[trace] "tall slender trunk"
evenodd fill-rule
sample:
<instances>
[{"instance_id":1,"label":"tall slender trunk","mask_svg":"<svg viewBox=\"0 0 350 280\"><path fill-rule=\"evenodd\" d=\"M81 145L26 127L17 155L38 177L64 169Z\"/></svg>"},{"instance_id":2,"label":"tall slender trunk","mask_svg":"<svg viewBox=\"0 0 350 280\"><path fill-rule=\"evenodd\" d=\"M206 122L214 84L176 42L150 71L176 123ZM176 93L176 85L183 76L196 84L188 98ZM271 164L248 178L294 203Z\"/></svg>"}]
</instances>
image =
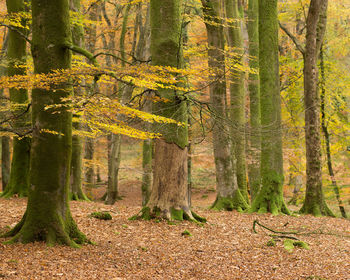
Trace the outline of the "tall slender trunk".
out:
<instances>
[{"instance_id":1,"label":"tall slender trunk","mask_svg":"<svg viewBox=\"0 0 350 280\"><path fill-rule=\"evenodd\" d=\"M1 173L2 191L5 191L9 181L10 173L10 167L11 163L10 156L10 138L7 136L2 136L1 139ZM4 38L3 43L0 55L0 59L1 65L3 61L7 51L8 41L8 33L3 36L5 37ZM0 76L6 75L7 70L5 66L0 65ZM3 89L0 89L0 97L3 97Z\"/></svg>"},{"instance_id":2,"label":"tall slender trunk","mask_svg":"<svg viewBox=\"0 0 350 280\"><path fill-rule=\"evenodd\" d=\"M246 209L248 206L238 187L237 182L235 166L235 161L232 160L229 130L227 116L226 86L225 75L224 35L221 14L221 9L220 0L212 0L210 1L202 1L204 17L207 31L208 41L208 63L209 69L213 69L214 74L210 76L211 80L209 89L211 106L213 113L212 119L214 123L213 130L213 145L216 173L216 182L217 196L212 208L220 210L231 210L235 209L240 210ZM211 21L215 21L214 25Z\"/></svg>"},{"instance_id":3,"label":"tall slender trunk","mask_svg":"<svg viewBox=\"0 0 350 280\"><path fill-rule=\"evenodd\" d=\"M258 194L255 198L252 204L251 212L258 212L262 213L269 212L273 214L277 214L281 213L290 214L286 206L283 197L283 168L282 145L281 112L280 84L279 77L278 37L278 25L277 0L261 0L259 3L259 62L261 109L261 144L262 148L261 157L261 171L262 185Z\"/></svg>"},{"instance_id":4,"label":"tall slender trunk","mask_svg":"<svg viewBox=\"0 0 350 280\"><path fill-rule=\"evenodd\" d=\"M240 14L238 8L238 0L225 0L225 4L226 16L229 21L228 28L228 46L230 47L231 57L231 69L229 73L230 104L231 132L231 138L233 142L233 146L234 156L236 160L236 165L237 183L240 190L247 203L249 202L247 189L246 166L245 134L245 86L244 88L245 73L239 68L243 65L244 53L242 22L243 19Z\"/></svg>"},{"instance_id":5,"label":"tall slender trunk","mask_svg":"<svg viewBox=\"0 0 350 280\"><path fill-rule=\"evenodd\" d=\"M317 61L322 43L326 27L326 17L328 0L311 0L306 25L306 42L304 58L304 92L305 114L305 130L306 152L306 172L307 178L305 200L300 212L307 214L312 214L316 216L325 215L332 216L334 215L328 207L325 201L322 186L321 150L320 131L320 101L319 92L317 87L318 79L318 74Z\"/></svg>"},{"instance_id":6,"label":"tall slender trunk","mask_svg":"<svg viewBox=\"0 0 350 280\"><path fill-rule=\"evenodd\" d=\"M74 200L89 200L83 191L82 186L82 173L83 167L82 160L83 142L80 136L76 135L72 135L72 147L71 170L71 198ZM83 48L85 47L84 38L84 29L82 25L77 25L72 27L72 34L73 44ZM81 8L80 0L70 0L70 10L71 10L80 14ZM78 121L73 123L73 128L77 130L81 129L81 125ZM81 93L81 89L75 89L75 95L79 95ZM78 115L73 117L78 118Z\"/></svg>"},{"instance_id":7,"label":"tall slender trunk","mask_svg":"<svg viewBox=\"0 0 350 280\"><path fill-rule=\"evenodd\" d=\"M27 196L29 184L29 171L30 149L30 137L25 137L21 138L15 137L13 139L13 150L10 175L9 181L5 191L1 195L7 198L17 194L19 197ZM23 67L26 63L26 40L15 30L10 29L9 34L7 55L8 61L8 74L9 76L25 74L25 67ZM26 110L28 105L28 93L26 89L10 89L10 100L13 108L12 111L14 115L21 115ZM9 14L14 13L25 12L25 0L7 0L7 9ZM14 120L12 125L14 129L23 129L29 124L29 115L25 114L23 117L17 118ZM25 28L16 28L21 32L25 34L26 32ZM21 20L24 27L26 24L25 20Z\"/></svg>"},{"instance_id":8,"label":"tall slender trunk","mask_svg":"<svg viewBox=\"0 0 350 280\"><path fill-rule=\"evenodd\" d=\"M326 150L327 164L328 170L331 180L334 192L335 193L339 208L342 217L347 218L346 211L342 200L340 194L340 190L336 180L333 168L331 153L330 140L330 136L326 122L326 112L325 108L326 104L325 98L326 92L326 85L325 87L326 79L325 73L324 56L324 52L321 46L320 57L320 72L321 79L320 83L321 91L321 125L322 129L325 139Z\"/></svg>"},{"instance_id":9,"label":"tall slender trunk","mask_svg":"<svg viewBox=\"0 0 350 280\"><path fill-rule=\"evenodd\" d=\"M47 105L62 104L62 99L71 96L71 87L64 82L50 90L34 88L32 94L32 117L33 129L30 166L30 184L27 208L22 220L9 232L4 236L14 236L9 242L21 242L25 243L37 241L45 241L50 245L57 243L78 247L77 243L82 243L87 241L86 237L79 231L71 215L68 196L70 175L72 115L67 111L66 106L60 106L51 110L44 109ZM68 0L32 0L32 51L34 62L34 73L46 74L57 69L69 69L71 62L71 52L62 46L67 42L72 41L69 20L69 9ZM54 133L46 132L47 130L58 132Z\"/></svg>"},{"instance_id":10,"label":"tall slender trunk","mask_svg":"<svg viewBox=\"0 0 350 280\"><path fill-rule=\"evenodd\" d=\"M94 159L94 151L95 139L90 137L85 137L84 155L84 159L86 163L85 174L84 173L86 185L86 193L89 198L92 198L92 187L96 184L95 179L95 170L93 161ZM96 47L97 35L97 25L93 23L93 25L86 29L86 37L85 35L86 43L86 47L89 52L94 53ZM98 20L100 12L100 8L98 3L93 3L89 11L89 19L94 22ZM94 82L91 91L95 91L97 86Z\"/></svg>"},{"instance_id":11,"label":"tall slender trunk","mask_svg":"<svg viewBox=\"0 0 350 280\"><path fill-rule=\"evenodd\" d=\"M254 73L250 72L248 84L250 104L250 129L248 134L250 141L249 158L250 160L248 164L248 174L250 189L251 201L253 201L260 189L261 180L260 175L260 154L261 150L260 127L261 120L260 113L260 96L259 77L258 73ZM258 71L259 65L259 39L258 26L259 0L249 0L248 9L248 20L249 52L249 67L254 71Z\"/></svg>"},{"instance_id":12,"label":"tall slender trunk","mask_svg":"<svg viewBox=\"0 0 350 280\"><path fill-rule=\"evenodd\" d=\"M105 202L106 204L113 205L117 200L119 198L118 193L118 180L119 170L121 159L121 152L122 136L113 134L108 137L108 180L106 197ZM127 31L128 19L131 6L130 4L124 7L123 19L120 38L119 43L119 49L121 57L121 66L124 67L126 58L125 51L125 40ZM129 99L129 90L124 84L120 83L119 87L119 97L121 103L125 103L125 100Z\"/></svg>"}]
</instances>

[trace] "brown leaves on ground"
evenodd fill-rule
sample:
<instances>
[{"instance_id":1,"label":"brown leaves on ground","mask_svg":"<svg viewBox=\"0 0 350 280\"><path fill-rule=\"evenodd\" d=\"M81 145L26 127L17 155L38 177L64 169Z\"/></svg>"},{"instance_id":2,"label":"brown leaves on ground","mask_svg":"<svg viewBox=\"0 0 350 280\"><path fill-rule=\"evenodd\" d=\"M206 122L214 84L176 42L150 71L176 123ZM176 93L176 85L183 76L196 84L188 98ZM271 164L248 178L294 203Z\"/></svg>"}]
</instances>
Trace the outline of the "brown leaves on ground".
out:
<instances>
[{"instance_id":1,"label":"brown leaves on ground","mask_svg":"<svg viewBox=\"0 0 350 280\"><path fill-rule=\"evenodd\" d=\"M235 212L215 212L207 210L208 199L203 199L203 194L197 192L193 197L195 211L209 220L204 227L188 221L173 225L163 221L129 221L128 218L140 210L139 184L134 184L123 188L121 194L126 195L125 199L112 206L107 206L99 202L72 202L71 207L73 215L80 228L97 245L85 245L80 250L62 246L48 247L44 243L6 245L0 244L0 278L9 279L284 279L350 279L350 238L343 235L350 236L350 221L336 218L316 218L309 216L296 217L249 214L242 214ZM289 254L284 248L282 239L274 248L266 245L270 238L262 228L257 227L258 234L253 234L252 225L255 219L272 228L284 231L298 230L303 232L318 231L340 235L313 234L297 237L309 244L310 250L296 248ZM4 232L6 225L14 226L20 219L25 209L26 200L17 198L9 200L0 199L1 216L0 221L0 230ZM110 221L99 220L89 217L89 214L98 211L110 211L113 217ZM181 235L186 229L192 236Z\"/></svg>"}]
</instances>

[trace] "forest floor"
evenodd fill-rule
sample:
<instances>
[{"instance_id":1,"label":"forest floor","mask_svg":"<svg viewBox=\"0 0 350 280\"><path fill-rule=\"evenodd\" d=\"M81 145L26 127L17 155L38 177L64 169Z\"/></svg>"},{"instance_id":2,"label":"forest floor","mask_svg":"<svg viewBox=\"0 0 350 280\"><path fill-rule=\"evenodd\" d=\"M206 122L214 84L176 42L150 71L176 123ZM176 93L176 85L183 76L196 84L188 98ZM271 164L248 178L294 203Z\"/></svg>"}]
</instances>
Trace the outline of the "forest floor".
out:
<instances>
[{"instance_id":1,"label":"forest floor","mask_svg":"<svg viewBox=\"0 0 350 280\"><path fill-rule=\"evenodd\" d=\"M61 246L49 247L42 243L5 245L0 243L0 279L176 279L342 279L350 279L350 221L338 218L317 218L310 216L272 216L268 214L243 214L236 212L221 212L209 211L208 207L215 198L215 193L209 189L195 189L193 193L193 208L199 214L207 218L208 222L204 225L188 222L183 222L172 225L164 221L131 221L127 219L140 211L141 197L139 180L123 182L120 187L121 194L124 198L113 206L107 206L100 202L71 202L72 215L81 229L96 245L85 245L78 249ZM257 226L257 234L252 231L253 222L256 218L261 223L275 229L286 231L296 230L305 234L294 236L309 244L309 249L295 248L291 253L285 249L281 240L271 247L266 245L271 238L268 231ZM13 198L9 200L0 199L0 232L5 231L8 226L14 226L20 219L25 209L26 199ZM107 221L90 218L89 214L96 211L109 211L114 219ZM187 229L193 236L182 236Z\"/></svg>"}]
</instances>

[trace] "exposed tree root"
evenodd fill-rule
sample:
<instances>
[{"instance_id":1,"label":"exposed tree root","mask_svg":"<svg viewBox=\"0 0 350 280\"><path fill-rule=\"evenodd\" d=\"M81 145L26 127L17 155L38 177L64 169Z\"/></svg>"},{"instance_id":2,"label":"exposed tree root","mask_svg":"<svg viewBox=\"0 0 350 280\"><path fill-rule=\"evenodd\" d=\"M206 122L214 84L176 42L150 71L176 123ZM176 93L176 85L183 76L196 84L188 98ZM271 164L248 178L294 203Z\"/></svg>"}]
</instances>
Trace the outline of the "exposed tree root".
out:
<instances>
[{"instance_id":1,"label":"exposed tree root","mask_svg":"<svg viewBox=\"0 0 350 280\"><path fill-rule=\"evenodd\" d=\"M2 237L13 237L9 240L4 242L6 244L11 244L19 242L22 243L28 243L38 241L42 241L46 242L48 246L53 246L57 244L67 245L71 247L78 248L80 247L79 244L83 244L85 243L92 244L82 232L78 228L71 216L67 217L66 223L57 215L51 221L48 217L48 222L41 225L35 224L34 220L28 218L27 212L26 212L19 223L12 229L1 236Z\"/></svg>"},{"instance_id":2,"label":"exposed tree root","mask_svg":"<svg viewBox=\"0 0 350 280\"><path fill-rule=\"evenodd\" d=\"M71 195L71 200L76 201L92 201L82 192L72 192Z\"/></svg>"},{"instance_id":3,"label":"exposed tree root","mask_svg":"<svg viewBox=\"0 0 350 280\"><path fill-rule=\"evenodd\" d=\"M313 215L317 217L322 216L326 216L335 217L334 213L330 210L326 203L325 202L321 204L317 203L315 203L311 205L305 203L299 211L300 214L309 214Z\"/></svg>"},{"instance_id":4,"label":"exposed tree root","mask_svg":"<svg viewBox=\"0 0 350 280\"><path fill-rule=\"evenodd\" d=\"M210 208L214 210L222 210L231 211L236 210L240 212L242 212L248 209L249 209L249 205L244 198L241 193L239 189L235 192L235 193L233 197L222 197L218 196L213 204Z\"/></svg>"},{"instance_id":5,"label":"exposed tree root","mask_svg":"<svg viewBox=\"0 0 350 280\"><path fill-rule=\"evenodd\" d=\"M171 221L181 221L188 220L188 221L204 223L206 222L206 219L200 216L194 212L192 211L187 207L180 208L176 208L172 207L168 209L163 209L163 210L155 206L152 210L148 207L144 207L137 215L131 217L130 220L144 220L159 219L163 219Z\"/></svg>"}]
</instances>

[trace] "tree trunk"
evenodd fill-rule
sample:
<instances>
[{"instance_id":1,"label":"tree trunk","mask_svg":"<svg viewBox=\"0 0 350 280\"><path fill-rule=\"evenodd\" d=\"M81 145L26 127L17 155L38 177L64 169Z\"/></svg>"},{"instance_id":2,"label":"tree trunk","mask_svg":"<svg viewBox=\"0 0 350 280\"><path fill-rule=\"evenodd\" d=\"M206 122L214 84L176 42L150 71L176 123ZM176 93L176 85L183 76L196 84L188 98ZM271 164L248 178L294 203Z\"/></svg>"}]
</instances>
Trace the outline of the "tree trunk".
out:
<instances>
[{"instance_id":1,"label":"tree trunk","mask_svg":"<svg viewBox=\"0 0 350 280\"><path fill-rule=\"evenodd\" d=\"M95 139L90 137L86 137L85 139L84 154L84 158L86 165L84 173L86 185L86 193L89 198L92 198L92 188L96 185L95 178L95 173L93 159L94 161L94 151ZM95 23L91 27L86 29L86 47L89 52L94 53L96 47L97 35L97 27ZM96 2L91 5L89 12L89 18L92 22L96 22L99 18L100 10L99 3ZM93 82L92 90L91 94L93 94L97 86L95 82Z\"/></svg>"},{"instance_id":2,"label":"tree trunk","mask_svg":"<svg viewBox=\"0 0 350 280\"><path fill-rule=\"evenodd\" d=\"M10 157L10 138L6 136L2 136L1 139L1 173L2 187L2 191L5 191L9 181L10 173L10 166L11 162ZM7 51L8 43L8 32L4 37L2 49L1 48L0 61L3 65L2 61L3 61ZM0 76L6 75L6 67L0 65ZM0 89L0 97L3 97L3 89Z\"/></svg>"},{"instance_id":3,"label":"tree trunk","mask_svg":"<svg viewBox=\"0 0 350 280\"><path fill-rule=\"evenodd\" d=\"M247 203L249 202L247 187L246 168L245 132L245 92L244 83L245 75L243 71L239 70L240 66L243 65L244 51L242 29L242 18L238 10L238 0L225 0L226 16L230 22L228 28L228 45L231 49L229 51L233 54L230 58L230 63L231 69L229 78L230 86L230 98L231 136L233 143L234 153L236 160L236 165L237 183L240 190Z\"/></svg>"},{"instance_id":4,"label":"tree trunk","mask_svg":"<svg viewBox=\"0 0 350 280\"><path fill-rule=\"evenodd\" d=\"M166 125L158 125L157 128L162 135L160 139L155 140L155 154L153 176L153 185L150 199L142 211L141 218L148 219L154 217L161 217L172 220L181 220L185 219L194 220L198 217L193 214L189 206L188 196L187 173L187 153L188 137L187 126L179 126L176 124L168 124ZM151 0L150 5L151 33L151 56L153 65L168 66L179 68L182 66L181 12L182 0ZM157 93L162 98L167 99L168 102L161 101L156 103L154 107L154 112L162 116L174 119L179 122L187 123L187 111L186 102L178 91L168 89L159 89Z\"/></svg>"},{"instance_id":5,"label":"tree trunk","mask_svg":"<svg viewBox=\"0 0 350 280\"><path fill-rule=\"evenodd\" d=\"M8 198L14 195L18 195L20 197L27 196L29 184L29 171L30 149L30 137L25 137L21 138L15 137L13 139L13 150L10 175L9 181L5 191L2 193L2 197ZM9 34L7 55L8 59L8 74L9 76L25 74L25 67L20 67L26 64L26 40L14 30L9 29ZM14 115L20 115L27 109L28 97L27 89L10 89L10 100L15 108L12 111ZM9 14L14 13L25 12L25 0L7 0L7 9ZM12 125L14 129L24 129L29 120L28 115L24 115L23 117L18 118L13 121ZM24 28L18 28L20 32L25 34L26 32ZM26 24L25 20L21 20L24 27Z\"/></svg>"},{"instance_id":6,"label":"tree trunk","mask_svg":"<svg viewBox=\"0 0 350 280\"><path fill-rule=\"evenodd\" d=\"M260 154L261 150L260 127L260 98L259 75L250 71L248 84L250 103L250 133L249 131L250 144L248 169L248 174L250 189L251 201L253 201L260 189L261 180L260 175ZM247 22L249 41L249 66L252 70L257 71L259 67L259 39L258 26L259 0L249 0L248 13L248 24Z\"/></svg>"},{"instance_id":7,"label":"tree trunk","mask_svg":"<svg viewBox=\"0 0 350 280\"><path fill-rule=\"evenodd\" d=\"M82 168L83 170L82 157L83 143L81 137L77 135L72 135L72 147L71 170L71 196L72 200L89 200L82 190ZM78 46L84 49L84 31L83 26L79 25L72 26L72 34L73 44ZM70 10L79 13L81 9L80 0L70 0ZM79 122L73 122L73 129L79 130L81 126ZM81 89L75 89L75 95L79 95L81 93ZM78 118L78 115L73 117Z\"/></svg>"},{"instance_id":8,"label":"tree trunk","mask_svg":"<svg viewBox=\"0 0 350 280\"><path fill-rule=\"evenodd\" d=\"M108 138L108 178L107 191L106 196L105 203L109 205L113 205L119 198L118 191L118 176L120 163L121 151L121 135L111 134Z\"/></svg>"},{"instance_id":9,"label":"tree trunk","mask_svg":"<svg viewBox=\"0 0 350 280\"><path fill-rule=\"evenodd\" d=\"M319 93L317 88L318 78L317 60L324 36L326 25L326 16L328 0L311 0L306 25L306 42L304 58L304 92L305 114L305 130L306 152L306 173L307 177L305 198L304 203L300 211L301 213L310 214L317 216L325 215L330 216L335 216L326 204L324 197L322 186L321 152L320 131L320 102Z\"/></svg>"},{"instance_id":10,"label":"tree trunk","mask_svg":"<svg viewBox=\"0 0 350 280\"><path fill-rule=\"evenodd\" d=\"M279 73L278 40L277 0L261 0L259 3L259 66L261 102L261 144L262 148L261 157L261 170L262 186L258 194L252 204L251 212L257 212L262 213L269 212L273 214L283 213L288 214L290 213L285 204L283 197L283 168L282 145L281 114L281 107Z\"/></svg>"},{"instance_id":11,"label":"tree trunk","mask_svg":"<svg viewBox=\"0 0 350 280\"><path fill-rule=\"evenodd\" d=\"M61 98L69 97L72 89L66 84L60 84L50 90L40 89L33 89L32 98L32 117L33 129L30 168L30 184L27 208L22 220L5 236L14 236L9 242L21 242L25 243L37 241L45 241L50 245L57 243L64 244L76 247L78 243L83 243L87 241L85 236L79 231L71 215L68 196L69 188L71 152L71 135L72 121L71 114L63 106L49 110L44 110L45 106L55 104L62 104ZM34 62L34 73L46 74L56 69L70 69L71 55L69 50L63 47L64 43L72 41L69 20L69 9L68 0L32 0L32 51ZM47 130L54 131L59 134L47 133ZM53 111L58 112L52 115Z\"/></svg>"},{"instance_id":12,"label":"tree trunk","mask_svg":"<svg viewBox=\"0 0 350 280\"><path fill-rule=\"evenodd\" d=\"M108 153L108 181L107 192L106 196L105 203L109 205L113 205L119 198L118 193L118 181L119 169L121 158L121 146L122 140L122 136L113 134L109 136ZM131 8L131 5L126 5L124 9L122 26L120 38L119 43L119 48L121 59L121 66L124 67L126 59L125 50L125 41L130 8ZM120 83L119 86L119 97L121 103L125 103L125 100L129 99L129 95L133 92L127 86ZM130 92L130 94L127 93Z\"/></svg>"},{"instance_id":13,"label":"tree trunk","mask_svg":"<svg viewBox=\"0 0 350 280\"><path fill-rule=\"evenodd\" d=\"M320 58L321 81L320 83L321 89L321 124L323 133L325 138L327 165L333 188L338 204L340 212L343 218L347 218L346 211L342 200L340 194L340 190L336 180L333 168L331 153L330 140L330 136L326 122L326 112L325 105L326 107L325 101L326 89L325 85L326 79L325 73L324 56L323 50L321 47Z\"/></svg>"},{"instance_id":14,"label":"tree trunk","mask_svg":"<svg viewBox=\"0 0 350 280\"><path fill-rule=\"evenodd\" d=\"M210 89L210 98L213 114L212 118L214 123L213 128L213 145L216 173L216 183L217 195L216 200L212 206L213 209L222 210L243 210L248 207L247 203L238 188L235 167L235 162L232 158L229 131L227 119L226 85L225 78L224 34L220 11L221 9L220 0L212 0L210 1L202 1L204 17L207 31L209 49L208 50L208 67L213 70L214 75L211 75ZM215 21L214 25L211 21Z\"/></svg>"}]
</instances>

